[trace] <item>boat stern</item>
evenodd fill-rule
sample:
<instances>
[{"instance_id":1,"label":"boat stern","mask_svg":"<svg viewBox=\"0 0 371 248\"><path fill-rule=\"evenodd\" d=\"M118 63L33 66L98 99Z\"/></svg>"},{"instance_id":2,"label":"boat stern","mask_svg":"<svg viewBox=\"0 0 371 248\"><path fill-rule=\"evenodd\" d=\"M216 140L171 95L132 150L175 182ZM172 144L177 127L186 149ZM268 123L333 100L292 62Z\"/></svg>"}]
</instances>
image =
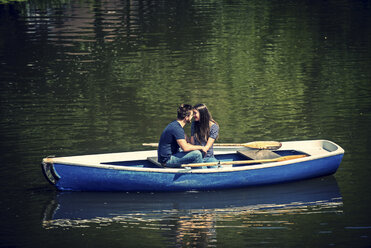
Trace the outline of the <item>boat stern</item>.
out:
<instances>
[{"instance_id":1,"label":"boat stern","mask_svg":"<svg viewBox=\"0 0 371 248\"><path fill-rule=\"evenodd\" d=\"M51 185L56 185L56 184L60 178L58 174L56 172L54 168L53 157L55 156L48 156L48 157L43 159L41 163L42 172L47 180Z\"/></svg>"}]
</instances>

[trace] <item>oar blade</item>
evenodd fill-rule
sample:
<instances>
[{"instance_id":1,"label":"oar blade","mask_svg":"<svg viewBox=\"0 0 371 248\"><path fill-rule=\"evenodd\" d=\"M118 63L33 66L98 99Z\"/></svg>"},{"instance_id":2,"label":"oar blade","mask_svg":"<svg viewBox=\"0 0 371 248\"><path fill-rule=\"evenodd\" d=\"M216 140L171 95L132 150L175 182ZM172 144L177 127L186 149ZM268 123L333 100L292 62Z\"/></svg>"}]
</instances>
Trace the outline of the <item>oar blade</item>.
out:
<instances>
[{"instance_id":1,"label":"oar blade","mask_svg":"<svg viewBox=\"0 0 371 248\"><path fill-rule=\"evenodd\" d=\"M156 147L158 147L158 143L143 143L142 146Z\"/></svg>"},{"instance_id":2,"label":"oar blade","mask_svg":"<svg viewBox=\"0 0 371 248\"><path fill-rule=\"evenodd\" d=\"M281 148L282 144L281 142L275 141L255 141L253 142L245 143L244 146L250 148L250 149L265 150L276 150L280 148Z\"/></svg>"}]
</instances>

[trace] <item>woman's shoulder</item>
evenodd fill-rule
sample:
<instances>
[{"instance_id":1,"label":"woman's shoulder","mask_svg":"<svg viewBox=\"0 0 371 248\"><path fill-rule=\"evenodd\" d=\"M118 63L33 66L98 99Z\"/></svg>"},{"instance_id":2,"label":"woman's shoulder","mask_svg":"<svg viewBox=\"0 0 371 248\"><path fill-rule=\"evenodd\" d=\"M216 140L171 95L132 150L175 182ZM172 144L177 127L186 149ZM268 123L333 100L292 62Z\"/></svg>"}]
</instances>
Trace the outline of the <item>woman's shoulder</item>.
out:
<instances>
[{"instance_id":1,"label":"woman's shoulder","mask_svg":"<svg viewBox=\"0 0 371 248\"><path fill-rule=\"evenodd\" d=\"M217 123L213 123L210 128L210 137L214 139L216 139L218 137L219 131L219 127Z\"/></svg>"},{"instance_id":2,"label":"woman's shoulder","mask_svg":"<svg viewBox=\"0 0 371 248\"><path fill-rule=\"evenodd\" d=\"M212 125L210 122L210 131L214 131L218 132L219 130L219 125L217 123L213 122L212 121Z\"/></svg>"},{"instance_id":3,"label":"woman's shoulder","mask_svg":"<svg viewBox=\"0 0 371 248\"><path fill-rule=\"evenodd\" d=\"M219 125L215 122L211 121L209 122L210 128L219 128Z\"/></svg>"}]
</instances>

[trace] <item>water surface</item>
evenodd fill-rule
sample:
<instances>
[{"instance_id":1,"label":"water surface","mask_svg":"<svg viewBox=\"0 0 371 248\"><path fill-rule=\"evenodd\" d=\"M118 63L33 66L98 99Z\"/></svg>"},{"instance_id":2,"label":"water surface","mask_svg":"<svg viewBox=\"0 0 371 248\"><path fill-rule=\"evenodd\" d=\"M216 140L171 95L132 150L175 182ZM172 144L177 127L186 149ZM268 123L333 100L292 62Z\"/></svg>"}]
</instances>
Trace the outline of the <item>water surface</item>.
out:
<instances>
[{"instance_id":1,"label":"water surface","mask_svg":"<svg viewBox=\"0 0 371 248\"><path fill-rule=\"evenodd\" d=\"M371 1L166 1L87 0L83 1L0 1L0 176L1 196L0 247L39 247L41 243L55 247L77 245L85 247L105 246L118 247L163 247L167 246L202 247L212 246L229 247L253 246L276 247L366 247L371 245L369 168L368 151L370 146L371 104L371 49ZM291 140L328 139L345 148L344 160L335 176L314 182L333 182L335 195L324 199L294 198L282 204L274 196L248 189L227 192L189 192L172 197L178 201L164 201L164 195L119 194L115 195L65 195L56 192L44 179L39 165L43 157L140 150L148 149L140 145L145 142L156 142L165 126L174 119L177 106L182 103L196 104L201 102L207 105L220 126L219 142L247 142L257 140ZM77 215L54 219L52 214L58 204L60 208L95 209L88 218ZM219 203L214 199L225 198L231 202L205 206L202 199L210 195L212 203ZM304 187L304 182L276 193L281 196L293 196L284 190ZM70 197L88 201L87 205L71 205ZM264 201L237 203L241 199L255 199L261 193ZM130 204L138 210L123 212ZM118 210L110 208L117 197ZM304 191L303 196L313 196L314 192ZM155 203L146 209L146 199ZM318 193L328 192L325 188L318 188ZM279 186L266 190L275 192ZM195 205L183 207L189 202Z\"/></svg>"}]
</instances>

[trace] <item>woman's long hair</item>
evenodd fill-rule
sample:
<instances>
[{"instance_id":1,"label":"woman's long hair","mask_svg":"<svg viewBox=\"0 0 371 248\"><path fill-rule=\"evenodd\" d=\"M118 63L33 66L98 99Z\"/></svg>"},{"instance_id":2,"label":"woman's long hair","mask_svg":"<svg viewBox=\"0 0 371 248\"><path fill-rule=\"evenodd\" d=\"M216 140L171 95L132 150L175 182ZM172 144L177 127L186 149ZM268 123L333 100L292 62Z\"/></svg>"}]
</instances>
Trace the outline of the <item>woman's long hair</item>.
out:
<instances>
[{"instance_id":1,"label":"woman's long hair","mask_svg":"<svg viewBox=\"0 0 371 248\"><path fill-rule=\"evenodd\" d=\"M212 117L210 112L205 104L198 104L193 107L200 113L200 119L199 121L195 121L194 126L195 130L194 131L194 135L200 144L201 142L202 141L207 142L210 132L210 121L216 124L218 123L212 118Z\"/></svg>"}]
</instances>

